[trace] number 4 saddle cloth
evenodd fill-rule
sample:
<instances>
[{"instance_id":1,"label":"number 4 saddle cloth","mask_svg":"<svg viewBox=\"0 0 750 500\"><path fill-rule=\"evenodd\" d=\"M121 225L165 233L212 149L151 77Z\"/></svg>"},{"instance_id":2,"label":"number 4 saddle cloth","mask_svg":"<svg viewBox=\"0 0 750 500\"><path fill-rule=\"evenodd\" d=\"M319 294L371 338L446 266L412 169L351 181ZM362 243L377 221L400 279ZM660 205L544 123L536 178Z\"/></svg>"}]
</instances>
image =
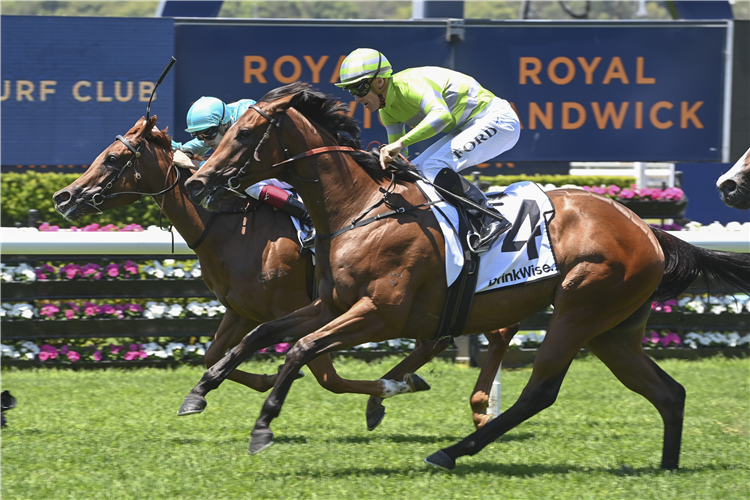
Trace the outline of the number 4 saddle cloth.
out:
<instances>
[{"instance_id":1,"label":"number 4 saddle cloth","mask_svg":"<svg viewBox=\"0 0 750 500\"><path fill-rule=\"evenodd\" d=\"M481 255L476 292L482 292L504 287L529 283L555 276L559 274L554 252L549 238L548 225L554 216L555 209L547 194L536 183L525 181L510 185L501 195L490 193L489 200L492 205L509 220L513 223L512 228L501 236L486 253ZM462 247L459 239L467 236L457 234L458 220L456 209L451 205L443 201L434 206L434 211L445 237L446 265L447 286L449 286L457 279L464 262ZM436 202L441 199L432 187L420 181L420 187L431 202Z\"/></svg>"}]
</instances>

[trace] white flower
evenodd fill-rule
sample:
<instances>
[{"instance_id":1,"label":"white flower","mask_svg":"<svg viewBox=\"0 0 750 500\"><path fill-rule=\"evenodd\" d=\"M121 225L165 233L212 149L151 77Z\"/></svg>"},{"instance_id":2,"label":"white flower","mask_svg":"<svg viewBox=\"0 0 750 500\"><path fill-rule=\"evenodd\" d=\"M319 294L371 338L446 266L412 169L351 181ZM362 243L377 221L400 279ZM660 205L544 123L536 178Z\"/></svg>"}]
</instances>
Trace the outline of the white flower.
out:
<instances>
[{"instance_id":1,"label":"white flower","mask_svg":"<svg viewBox=\"0 0 750 500\"><path fill-rule=\"evenodd\" d=\"M704 314L706 307L704 303L698 300L693 300L684 305L686 310L699 314Z\"/></svg>"},{"instance_id":2,"label":"white flower","mask_svg":"<svg viewBox=\"0 0 750 500\"><path fill-rule=\"evenodd\" d=\"M36 314L36 309L32 305L25 303L14 303L12 308L9 312L9 317L20 317L25 319L29 319L33 318Z\"/></svg>"},{"instance_id":3,"label":"white flower","mask_svg":"<svg viewBox=\"0 0 750 500\"><path fill-rule=\"evenodd\" d=\"M180 278L180 279L184 278L186 273L185 272L183 268L179 268L175 269L173 274L175 278Z\"/></svg>"},{"instance_id":4,"label":"white flower","mask_svg":"<svg viewBox=\"0 0 750 500\"><path fill-rule=\"evenodd\" d=\"M200 267L198 266L196 267L194 267L190 272L190 276L195 279L201 278L202 277L202 273Z\"/></svg>"},{"instance_id":5,"label":"white flower","mask_svg":"<svg viewBox=\"0 0 750 500\"><path fill-rule=\"evenodd\" d=\"M205 315L206 311L203 305L194 301L187 304L186 308L189 313L196 316L200 316Z\"/></svg>"},{"instance_id":6,"label":"white flower","mask_svg":"<svg viewBox=\"0 0 750 500\"><path fill-rule=\"evenodd\" d=\"M20 345L20 350L22 353L29 352L34 354L34 355L38 354L41 350L36 344L30 341L23 341Z\"/></svg>"},{"instance_id":7,"label":"white flower","mask_svg":"<svg viewBox=\"0 0 750 500\"><path fill-rule=\"evenodd\" d=\"M388 346L393 349L400 349L402 344L402 339L391 339L387 341Z\"/></svg>"},{"instance_id":8,"label":"white flower","mask_svg":"<svg viewBox=\"0 0 750 500\"><path fill-rule=\"evenodd\" d=\"M16 358L20 357L20 354L14 347L3 344L0 344L0 357L5 358Z\"/></svg>"},{"instance_id":9,"label":"white flower","mask_svg":"<svg viewBox=\"0 0 750 500\"><path fill-rule=\"evenodd\" d=\"M177 318L182 314L184 310L182 306L179 304L171 304L168 309L166 313L167 316L171 318Z\"/></svg>"},{"instance_id":10,"label":"white flower","mask_svg":"<svg viewBox=\"0 0 750 500\"><path fill-rule=\"evenodd\" d=\"M713 305L709 311L713 314L720 314L728 310L727 309L724 305Z\"/></svg>"},{"instance_id":11,"label":"white flower","mask_svg":"<svg viewBox=\"0 0 750 500\"><path fill-rule=\"evenodd\" d=\"M167 259L163 260L163 265L168 266L174 266L175 264L175 260L173 259Z\"/></svg>"},{"instance_id":12,"label":"white flower","mask_svg":"<svg viewBox=\"0 0 750 500\"><path fill-rule=\"evenodd\" d=\"M144 309L144 317L151 319L158 318L162 318L165 313L167 309L167 305L164 303L160 303L149 301L146 305Z\"/></svg>"}]
</instances>

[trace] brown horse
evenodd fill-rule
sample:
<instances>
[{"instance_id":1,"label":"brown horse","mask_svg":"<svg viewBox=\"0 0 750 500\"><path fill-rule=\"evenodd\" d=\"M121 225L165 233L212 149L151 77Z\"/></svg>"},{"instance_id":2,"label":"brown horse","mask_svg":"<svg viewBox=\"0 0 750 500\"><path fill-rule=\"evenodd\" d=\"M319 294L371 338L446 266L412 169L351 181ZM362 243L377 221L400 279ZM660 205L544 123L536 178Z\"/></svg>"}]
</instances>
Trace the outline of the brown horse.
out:
<instances>
[{"instance_id":1,"label":"brown horse","mask_svg":"<svg viewBox=\"0 0 750 500\"><path fill-rule=\"evenodd\" d=\"M255 108L249 109L233 127L205 166L185 183L193 201L210 207L227 192L225 186L240 189L272 176L286 181L300 191L318 231L316 251L320 299L288 316L259 326L242 340L238 347L207 371L183 404L199 400L215 387L251 352L280 341L297 340L256 422L250 442L250 453L257 453L274 443L270 423L279 413L298 369L317 356L369 341L381 341L402 336L428 340L436 335L446 295L443 237L436 220L417 187L381 170L375 156L320 148L336 147L337 138L350 120L340 104L302 84L293 84L268 93ZM515 405L457 444L429 456L427 462L451 470L459 456L472 455L509 430L554 403L570 363L584 345L601 359L626 387L646 397L662 415L665 429L661 467L674 470L678 466L685 396L685 390L643 353L642 342L651 301L676 296L700 275L707 275L743 290L750 290L750 256L700 249L645 224L639 217L615 201L586 191L560 189L549 193L556 212L549 229L560 275L536 282L477 294L464 333L477 333L518 322L553 303L554 307L545 340L539 348L529 382ZM359 228L352 222L371 217L371 223ZM391 217L373 217L391 211Z\"/></svg>"},{"instance_id":2,"label":"brown horse","mask_svg":"<svg viewBox=\"0 0 750 500\"><path fill-rule=\"evenodd\" d=\"M57 211L72 222L93 213L133 203L143 194L158 193L163 211L186 241L193 244L201 265L204 280L227 311L205 356L206 367L213 366L250 331L261 323L282 317L309 304L313 281L313 264L309 253L300 255L294 227L288 215L256 200L246 210L244 201L230 200L236 210L212 218L211 213L193 204L187 199L183 185L190 172L172 166L171 138L155 128L155 116L146 121L142 117L123 138L125 142L117 140L100 154L88 170L72 184L54 194ZM374 430L385 414L381 398L430 387L411 373L434 357L448 345L447 340L439 343L421 342L411 354L379 381L360 381L343 379L335 372L329 355L318 358L307 364L321 385L333 393L358 393L372 396L367 417L368 427ZM272 387L277 375L259 375L235 369L227 378L263 393ZM490 338L499 350L505 348L517 329L494 333ZM194 408L185 414L200 412L203 408ZM134 158L130 147L137 151L138 157ZM490 385L478 385L478 392ZM487 416L477 415L478 422ZM263 275L276 277L258 279Z\"/></svg>"},{"instance_id":3,"label":"brown horse","mask_svg":"<svg viewBox=\"0 0 750 500\"><path fill-rule=\"evenodd\" d=\"M734 166L717 180L717 184L723 203L728 206L745 210L750 209L750 148L738 161Z\"/></svg>"}]
</instances>

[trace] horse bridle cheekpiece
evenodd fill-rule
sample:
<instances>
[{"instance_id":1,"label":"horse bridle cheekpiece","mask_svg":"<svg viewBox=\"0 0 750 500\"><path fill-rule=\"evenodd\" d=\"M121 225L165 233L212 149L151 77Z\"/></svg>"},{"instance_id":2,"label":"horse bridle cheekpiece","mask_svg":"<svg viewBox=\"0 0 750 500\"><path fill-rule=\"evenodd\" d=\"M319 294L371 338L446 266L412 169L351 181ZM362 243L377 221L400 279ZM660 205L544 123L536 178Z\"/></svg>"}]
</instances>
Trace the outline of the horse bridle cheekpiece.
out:
<instances>
[{"instance_id":1,"label":"horse bridle cheekpiece","mask_svg":"<svg viewBox=\"0 0 750 500\"><path fill-rule=\"evenodd\" d=\"M117 173L114 179L110 180L102 190L92 196L91 200L84 202L95 209L101 214L103 212L97 207L107 199L120 195L135 194L139 196L138 202L141 203L143 195L152 196L164 194L175 187L179 181L179 169L176 169L176 180L171 186L161 191L154 193L141 193L141 175L137 170L136 165L138 160L141 156L141 149L146 141L145 137L136 149L123 135L117 135L115 139L120 141L132 154L127 162ZM136 192L121 192L105 195L106 192L111 189L116 181L122 176L126 169L132 166L136 180ZM145 118L145 124L149 121L151 103L156 89L166 76L177 60L173 57L163 72L155 85L150 97Z\"/></svg>"},{"instance_id":2,"label":"horse bridle cheekpiece","mask_svg":"<svg viewBox=\"0 0 750 500\"><path fill-rule=\"evenodd\" d=\"M252 157L238 170L236 174L228 179L225 188L229 191L242 198L247 198L247 195L238 190L241 183L241 179L247 171L247 168L251 165L253 160L260 161L259 152L261 147L266 143L270 136L273 127L280 128L282 118L285 112L280 112L273 118L257 106L253 104L249 106L269 122L269 125L255 149ZM289 159L288 149L283 142L280 135L279 140L287 160ZM276 164L269 168L274 168L280 164Z\"/></svg>"}]
</instances>

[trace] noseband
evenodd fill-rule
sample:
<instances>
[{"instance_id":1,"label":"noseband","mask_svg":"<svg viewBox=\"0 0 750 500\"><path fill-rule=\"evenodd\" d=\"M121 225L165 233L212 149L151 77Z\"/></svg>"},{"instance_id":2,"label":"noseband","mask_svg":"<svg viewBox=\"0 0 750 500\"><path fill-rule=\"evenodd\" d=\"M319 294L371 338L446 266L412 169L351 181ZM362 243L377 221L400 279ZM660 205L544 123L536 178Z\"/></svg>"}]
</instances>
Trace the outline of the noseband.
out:
<instances>
[{"instance_id":1,"label":"noseband","mask_svg":"<svg viewBox=\"0 0 750 500\"><path fill-rule=\"evenodd\" d=\"M141 193L141 176L136 167L138 160L141 156L141 149L147 140L145 138L136 149L123 135L117 135L116 139L120 141L132 154L127 162L118 172L115 178L110 181L98 193L94 194L90 200L83 202L96 210L100 213L104 213L97 207L106 200L114 197L120 195L134 194L139 196L138 203L141 203L143 195L152 196L160 195L169 191L175 187L179 181L180 177L179 169L175 169L176 173L176 178L173 184L167 188L161 191L153 193ZM106 194L105 193L112 188L114 183L122 176L126 169L132 166L136 180L136 192L121 192Z\"/></svg>"}]
</instances>

